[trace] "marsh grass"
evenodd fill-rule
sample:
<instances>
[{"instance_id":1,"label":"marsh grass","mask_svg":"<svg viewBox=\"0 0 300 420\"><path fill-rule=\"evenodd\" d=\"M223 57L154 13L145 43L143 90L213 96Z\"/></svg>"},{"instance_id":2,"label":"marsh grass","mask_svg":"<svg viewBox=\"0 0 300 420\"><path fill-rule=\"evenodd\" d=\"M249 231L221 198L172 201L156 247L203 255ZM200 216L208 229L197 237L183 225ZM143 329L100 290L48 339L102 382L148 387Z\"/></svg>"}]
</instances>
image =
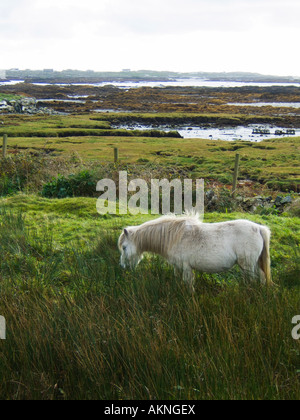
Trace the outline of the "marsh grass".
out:
<instances>
[{"instance_id":1,"label":"marsh grass","mask_svg":"<svg viewBox=\"0 0 300 420\"><path fill-rule=\"evenodd\" d=\"M273 230L272 253L275 289L267 289L257 284L241 284L239 269L223 275L198 275L195 295L190 297L180 280L174 276L173 270L159 257L147 257L135 271L121 271L116 243L121 227L129 223L126 217L100 220L89 238L84 233L84 224L95 226L95 219L78 214L81 226L76 223L76 205L72 217L64 216L73 230L73 236L67 243L62 240L67 226L56 208L56 200L37 199L36 208L29 196L26 217L21 211L3 206L0 215L1 272L0 291L0 314L5 316L7 324L7 341L0 341L0 398L9 399L299 399L299 385L300 351L299 342L291 338L292 319L299 311L299 264L297 223L289 218L269 216L259 219L268 223ZM41 225L38 213L52 214L51 222ZM219 219L238 216L213 214L208 217ZM59 201L65 206L79 199Z\"/></svg>"},{"instance_id":2,"label":"marsh grass","mask_svg":"<svg viewBox=\"0 0 300 420\"><path fill-rule=\"evenodd\" d=\"M201 139L181 139L176 132L164 133L157 130L126 130L110 129L113 123L130 120L156 123L163 122L175 123L183 121L202 124L215 118L218 124L232 124L236 116L215 114L201 115L181 113L159 114L116 114L110 113L103 115L34 116L18 115L2 115L3 124L0 130L0 136L8 133L8 151L10 156L24 150L34 154L44 154L49 155L53 162L54 158L67 158L75 152L82 159L99 163L104 166L114 161L113 148L118 147L120 160L125 165L135 165L143 159L162 168L175 167L184 172L189 171L190 176L195 178L216 179L223 183L232 183L235 155L238 151L241 155L240 176L245 179L250 179L264 184L268 183L269 187L273 189L279 189L286 192L299 190L299 137L281 138L265 140L257 144L253 142L241 141L216 141ZM250 123L244 115L242 124ZM38 156L45 160L45 156Z\"/></svg>"}]
</instances>

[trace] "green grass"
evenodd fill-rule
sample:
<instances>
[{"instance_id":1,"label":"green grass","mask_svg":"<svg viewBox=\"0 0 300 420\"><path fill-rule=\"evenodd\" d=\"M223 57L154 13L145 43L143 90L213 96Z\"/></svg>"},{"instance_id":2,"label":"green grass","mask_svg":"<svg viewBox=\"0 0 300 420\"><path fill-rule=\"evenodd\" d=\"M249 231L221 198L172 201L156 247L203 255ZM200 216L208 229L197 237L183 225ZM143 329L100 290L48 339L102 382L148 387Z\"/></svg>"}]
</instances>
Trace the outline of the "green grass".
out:
<instances>
[{"instance_id":1,"label":"green grass","mask_svg":"<svg viewBox=\"0 0 300 420\"><path fill-rule=\"evenodd\" d=\"M300 137L296 137L266 140L257 144L252 142L240 141L231 142L223 141L213 141L202 139L184 139L173 137L164 137L155 130L142 131L136 130L114 130L110 128L116 118L131 118L132 114L106 114L100 117L86 115L52 116L27 116L5 115L1 117L4 123L0 130L0 135L8 133L8 153L16 153L17 149L37 153L48 153L63 157L67 157L75 153L83 159L106 164L113 161L114 157L113 148L118 147L121 164L138 164L142 159L154 164L167 167L174 167L184 171L189 171L191 177L216 179L224 183L231 183L234 166L235 156L237 152L241 154L240 177L268 184L271 188L286 191L298 191L300 183L299 154ZM156 114L141 114L141 119L158 118ZM187 114L169 114L171 118L188 118ZM163 114L160 118L167 118L167 114ZM104 120L95 122L95 118Z\"/></svg>"},{"instance_id":2,"label":"green grass","mask_svg":"<svg viewBox=\"0 0 300 420\"><path fill-rule=\"evenodd\" d=\"M213 222L244 217L268 225L272 231L271 253L273 277L277 286L272 290L256 285L241 285L239 269L220 275L198 274L195 296L191 297L168 265L158 257L147 257L135 272L121 270L116 242L122 228L130 224L140 224L152 216L101 216L96 213L96 199L89 198L55 199L50 200L33 195L18 195L0 200L0 241L1 247L0 314L5 316L7 324L7 341L0 341L0 399L299 399L300 342L291 339L292 318L299 313L300 292L299 275L299 218L283 216L261 216L238 213L207 213L204 221Z\"/></svg>"},{"instance_id":3,"label":"green grass","mask_svg":"<svg viewBox=\"0 0 300 420\"><path fill-rule=\"evenodd\" d=\"M212 123L220 125L227 125L231 126L256 123L256 124L271 123L278 122L278 117L250 115L235 113L226 113L218 111L213 113L210 112L206 113L184 112L151 112L143 113L133 112L103 113L93 116L91 120L98 121L131 122L149 124L199 124Z\"/></svg>"},{"instance_id":4,"label":"green grass","mask_svg":"<svg viewBox=\"0 0 300 420\"><path fill-rule=\"evenodd\" d=\"M0 93L0 101L4 100L8 101L20 99L21 97L17 95L12 94L8 94Z\"/></svg>"}]
</instances>

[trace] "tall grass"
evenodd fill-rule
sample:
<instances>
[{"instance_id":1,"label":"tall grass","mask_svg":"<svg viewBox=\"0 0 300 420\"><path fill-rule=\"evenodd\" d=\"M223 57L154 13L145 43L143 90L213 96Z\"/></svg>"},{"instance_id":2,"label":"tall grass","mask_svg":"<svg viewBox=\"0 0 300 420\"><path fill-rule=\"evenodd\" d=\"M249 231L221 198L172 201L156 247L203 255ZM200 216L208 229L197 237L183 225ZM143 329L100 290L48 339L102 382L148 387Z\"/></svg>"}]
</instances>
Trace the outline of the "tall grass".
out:
<instances>
[{"instance_id":1,"label":"tall grass","mask_svg":"<svg viewBox=\"0 0 300 420\"><path fill-rule=\"evenodd\" d=\"M278 286L271 290L255 284L242 286L238 281L240 274L238 270L226 275L198 275L196 293L191 297L171 269L159 258L146 259L135 272L122 271L118 264L119 256L116 248L117 230L99 231L99 239L85 244L73 242L66 247L58 247L49 228L45 227L40 234L28 229L24 215L2 210L0 217L1 272L0 289L0 314L5 316L7 324L7 341L0 341L0 398L7 399L293 399L299 399L300 342L291 339L292 319L299 311L299 262L296 253L291 265L276 270L274 279Z\"/></svg>"}]
</instances>

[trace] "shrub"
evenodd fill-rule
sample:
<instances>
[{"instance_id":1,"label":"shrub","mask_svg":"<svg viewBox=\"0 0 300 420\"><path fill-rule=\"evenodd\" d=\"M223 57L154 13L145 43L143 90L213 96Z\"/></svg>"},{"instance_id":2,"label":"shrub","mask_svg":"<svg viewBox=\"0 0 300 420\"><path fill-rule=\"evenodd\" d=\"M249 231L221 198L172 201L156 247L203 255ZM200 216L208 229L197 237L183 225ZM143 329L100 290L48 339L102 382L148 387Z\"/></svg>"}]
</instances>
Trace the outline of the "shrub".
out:
<instances>
[{"instance_id":1,"label":"shrub","mask_svg":"<svg viewBox=\"0 0 300 420\"><path fill-rule=\"evenodd\" d=\"M220 188L216 188L207 192L205 199L205 207L207 211L213 211L217 212L226 213L236 210L237 206L236 200L232 196L231 191L224 187Z\"/></svg>"},{"instance_id":2,"label":"shrub","mask_svg":"<svg viewBox=\"0 0 300 420\"><path fill-rule=\"evenodd\" d=\"M96 179L95 175L91 172L87 170L84 170L76 174L72 174L67 177L59 174L56 178L52 178L52 180L44 185L42 191L42 196L50 198L82 197L94 196L96 189Z\"/></svg>"},{"instance_id":3,"label":"shrub","mask_svg":"<svg viewBox=\"0 0 300 420\"><path fill-rule=\"evenodd\" d=\"M13 179L4 174L2 174L0 178L0 195L3 196L9 195L18 192L20 188L20 184L18 179Z\"/></svg>"},{"instance_id":4,"label":"shrub","mask_svg":"<svg viewBox=\"0 0 300 420\"><path fill-rule=\"evenodd\" d=\"M43 159L37 157L29 154L20 154L16 156L10 156L0 161L0 195L8 195L23 190L26 186L38 172L43 165Z\"/></svg>"},{"instance_id":5,"label":"shrub","mask_svg":"<svg viewBox=\"0 0 300 420\"><path fill-rule=\"evenodd\" d=\"M61 198L72 197L73 195L70 183L68 179L64 176L59 174L57 178L53 178L52 180L45 184L42 190L42 196L49 198Z\"/></svg>"}]
</instances>

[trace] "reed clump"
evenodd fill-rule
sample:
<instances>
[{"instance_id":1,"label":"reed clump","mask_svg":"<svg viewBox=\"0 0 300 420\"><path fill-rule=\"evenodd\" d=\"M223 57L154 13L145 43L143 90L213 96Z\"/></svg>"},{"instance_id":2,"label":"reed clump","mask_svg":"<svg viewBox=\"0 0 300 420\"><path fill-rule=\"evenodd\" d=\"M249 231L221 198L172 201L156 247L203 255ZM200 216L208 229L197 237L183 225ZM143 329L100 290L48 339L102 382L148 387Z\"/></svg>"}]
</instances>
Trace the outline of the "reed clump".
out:
<instances>
[{"instance_id":1,"label":"reed clump","mask_svg":"<svg viewBox=\"0 0 300 420\"><path fill-rule=\"evenodd\" d=\"M291 321L299 309L299 259L297 255L297 234L300 224L285 217L264 216L274 233L272 243L273 278L277 286L270 290L257 284L241 285L239 270L225 274L213 275L198 274L194 297L188 294L180 279L175 276L172 269L160 258L147 258L135 272L121 270L116 242L121 228L127 221L125 216L101 220L97 223L89 216L80 215L75 205L79 199L59 200L64 205L74 203L74 212L62 215L56 211L54 205L47 210L46 199L38 199L36 205L29 200L26 214L3 207L0 214L0 238L2 257L0 264L0 314L6 317L8 339L0 344L0 395L2 399L283 399L299 399L299 341L293 340L291 334L292 326ZM88 223L94 233L88 238L83 236ZM72 240L62 242L71 228ZM44 222L42 227L37 213L43 214ZM221 219L227 216L214 214L213 219Z\"/></svg>"}]
</instances>

